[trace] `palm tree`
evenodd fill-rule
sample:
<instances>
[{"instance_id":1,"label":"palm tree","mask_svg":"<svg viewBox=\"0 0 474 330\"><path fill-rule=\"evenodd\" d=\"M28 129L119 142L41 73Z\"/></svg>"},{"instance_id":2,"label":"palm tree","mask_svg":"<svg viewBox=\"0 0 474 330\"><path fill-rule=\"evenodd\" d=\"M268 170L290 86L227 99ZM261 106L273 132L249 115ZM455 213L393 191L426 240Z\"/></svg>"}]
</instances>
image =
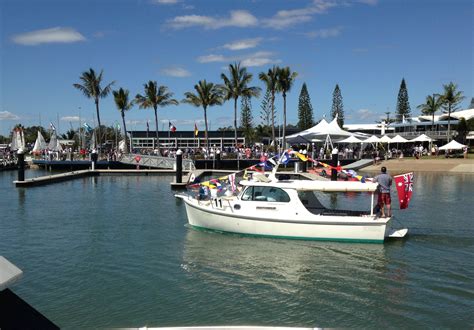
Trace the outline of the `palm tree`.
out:
<instances>
[{"instance_id":1,"label":"palm tree","mask_svg":"<svg viewBox=\"0 0 474 330\"><path fill-rule=\"evenodd\" d=\"M456 106L464 99L463 92L461 91L457 91L457 85L452 82L448 83L450 84L444 85L443 86L444 90L444 94L441 95L441 97L443 104L446 109L447 106L448 114L448 131L447 142L451 141L450 140L450 117L451 111L455 111L456 110Z\"/></svg>"},{"instance_id":2,"label":"palm tree","mask_svg":"<svg viewBox=\"0 0 474 330\"><path fill-rule=\"evenodd\" d=\"M272 124L272 142L276 148L275 129L275 117L274 110L275 94L278 90L278 72L279 68L273 65L273 69L269 69L267 73L263 72L259 73L259 79L264 82L267 88L271 94Z\"/></svg>"},{"instance_id":3,"label":"palm tree","mask_svg":"<svg viewBox=\"0 0 474 330\"><path fill-rule=\"evenodd\" d=\"M436 94L432 94L434 95L428 95L424 104L419 105L417 108L420 109L423 115L432 115L432 132L434 129L434 117L435 113L439 111L443 105L443 101L440 95Z\"/></svg>"},{"instance_id":4,"label":"palm tree","mask_svg":"<svg viewBox=\"0 0 474 330\"><path fill-rule=\"evenodd\" d=\"M190 104L196 107L203 107L204 112L205 128L205 135L207 150L209 151L208 131L207 110L208 106L222 105L223 101L223 92L221 87L205 80L201 80L194 87L196 94L191 92L185 92L185 98L181 102Z\"/></svg>"},{"instance_id":5,"label":"palm tree","mask_svg":"<svg viewBox=\"0 0 474 330\"><path fill-rule=\"evenodd\" d=\"M116 105L121 114L123 124L124 134L125 144L124 151L126 154L128 144L127 143L127 134L125 118L125 111L129 110L133 107L134 103L135 102L129 100L129 91L125 89L121 88L117 91L113 91L114 99Z\"/></svg>"},{"instance_id":6,"label":"palm tree","mask_svg":"<svg viewBox=\"0 0 474 330\"><path fill-rule=\"evenodd\" d=\"M290 67L287 67L278 69L278 90L282 93L284 105L283 112L283 138L282 145L284 149L286 146L286 93L290 91L297 74L296 72L291 72Z\"/></svg>"},{"instance_id":7,"label":"palm tree","mask_svg":"<svg viewBox=\"0 0 474 330\"><path fill-rule=\"evenodd\" d=\"M111 87L115 82L115 80L103 87L101 86L103 75L103 70L101 70L100 74L97 76L94 70L90 67L89 71L84 71L80 77L82 84L76 83L72 85L81 91L86 97L94 100L96 108L96 113L98 122L98 126L99 144L100 146L100 137L101 139L100 131L101 123L99 109L99 99L104 98L110 93Z\"/></svg>"},{"instance_id":8,"label":"palm tree","mask_svg":"<svg viewBox=\"0 0 474 330\"><path fill-rule=\"evenodd\" d=\"M169 92L166 86L158 86L156 81L150 81L146 84L144 84L144 89L145 95L143 96L139 94L136 95L135 99L141 109L152 108L154 109L157 146L158 152L160 152L159 136L158 129L158 119L157 112L158 106L164 107L170 105L178 105L179 103L177 100L172 98L173 93Z\"/></svg>"},{"instance_id":9,"label":"palm tree","mask_svg":"<svg viewBox=\"0 0 474 330\"><path fill-rule=\"evenodd\" d=\"M239 63L229 64L229 78L223 73L221 74L221 78L224 82L223 90L225 94L224 96L225 100L234 99L234 119L235 141L235 145L237 148L237 101L240 96L249 98L254 97L258 97L260 93L260 87L248 87L253 75L247 72L247 68L243 67L240 67L240 62Z\"/></svg>"}]
</instances>

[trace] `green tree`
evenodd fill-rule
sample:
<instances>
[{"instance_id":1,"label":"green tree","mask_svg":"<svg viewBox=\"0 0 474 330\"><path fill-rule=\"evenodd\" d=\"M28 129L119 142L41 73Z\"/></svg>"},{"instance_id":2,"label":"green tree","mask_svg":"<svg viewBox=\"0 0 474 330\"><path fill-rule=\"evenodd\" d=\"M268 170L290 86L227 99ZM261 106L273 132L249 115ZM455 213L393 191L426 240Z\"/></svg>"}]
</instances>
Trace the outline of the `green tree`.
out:
<instances>
[{"instance_id":1,"label":"green tree","mask_svg":"<svg viewBox=\"0 0 474 330\"><path fill-rule=\"evenodd\" d=\"M432 117L432 130L434 130L434 119L435 113L439 111L442 107L443 101L440 95L432 94L434 95L428 95L426 98L425 103L418 106L417 108L420 109L423 115L431 115Z\"/></svg>"},{"instance_id":2,"label":"green tree","mask_svg":"<svg viewBox=\"0 0 474 330\"><path fill-rule=\"evenodd\" d=\"M99 100L106 97L111 91L111 87L115 82L113 81L104 87L101 86L103 77L103 70L101 70L100 74L96 75L95 71L91 68L87 71L83 72L80 79L82 83L76 83L72 85L79 90L88 98L93 99L96 107L96 112L98 123L99 128L98 132L99 146L101 141L100 130L101 124L99 108Z\"/></svg>"},{"instance_id":3,"label":"green tree","mask_svg":"<svg viewBox=\"0 0 474 330\"><path fill-rule=\"evenodd\" d=\"M278 70L278 90L282 93L283 101L283 128L282 133L283 137L282 144L283 148L286 148L286 133L287 119L286 112L287 114L286 107L286 98L287 94L291 89L296 78L298 74L297 72L291 72L291 69L289 67L285 67Z\"/></svg>"},{"instance_id":4,"label":"green tree","mask_svg":"<svg viewBox=\"0 0 474 330\"><path fill-rule=\"evenodd\" d=\"M333 92L333 101L332 106L331 115L333 119L337 117L337 122L340 127L343 128L344 122L344 117L343 100L340 88L338 84L337 83Z\"/></svg>"},{"instance_id":5,"label":"green tree","mask_svg":"<svg viewBox=\"0 0 474 330\"><path fill-rule=\"evenodd\" d=\"M127 133L125 117L125 112L129 110L133 107L134 103L134 100L130 101L129 98L129 91L125 89L121 88L118 90L113 91L114 99L117 108L120 112L122 118L123 130L124 133L125 145L124 151L126 154L128 145L127 140Z\"/></svg>"},{"instance_id":6,"label":"green tree","mask_svg":"<svg viewBox=\"0 0 474 330\"><path fill-rule=\"evenodd\" d=\"M311 102L306 83L303 84L299 97L298 108L298 118L299 120L297 125L299 129L304 130L312 127L314 122L313 117L313 110Z\"/></svg>"},{"instance_id":7,"label":"green tree","mask_svg":"<svg viewBox=\"0 0 474 330\"><path fill-rule=\"evenodd\" d=\"M396 114L396 118L397 122L402 122L404 117L406 120L410 120L411 114L411 110L409 102L408 93L406 83L404 78L403 77L400 87L397 100Z\"/></svg>"},{"instance_id":8,"label":"green tree","mask_svg":"<svg viewBox=\"0 0 474 330\"><path fill-rule=\"evenodd\" d=\"M245 136L249 141L249 142L253 142L253 119L252 110L251 99L248 97L243 97L241 100L241 127L243 131Z\"/></svg>"},{"instance_id":9,"label":"green tree","mask_svg":"<svg viewBox=\"0 0 474 330\"><path fill-rule=\"evenodd\" d=\"M271 124L272 132L272 142L275 147L277 146L275 135L275 95L278 90L278 73L279 69L277 66L273 66L273 68L269 69L267 73L263 72L259 73L259 79L265 83L267 90L269 90L271 95L270 102L270 107L272 111L271 120L272 120Z\"/></svg>"},{"instance_id":10,"label":"green tree","mask_svg":"<svg viewBox=\"0 0 474 330\"><path fill-rule=\"evenodd\" d=\"M219 86L212 83L205 80L201 80L194 87L196 93L190 92L185 92L185 99L181 100L184 103L190 104L196 107L202 107L204 111L205 131L205 137L207 149L209 151L208 129L207 112L207 108L211 106L218 105L222 105L223 101L223 91Z\"/></svg>"},{"instance_id":11,"label":"green tree","mask_svg":"<svg viewBox=\"0 0 474 330\"><path fill-rule=\"evenodd\" d=\"M159 87L156 81L150 81L146 84L144 84L144 95L138 94L135 97L135 102L139 104L139 108L144 109L151 108L154 110L155 122L155 126L157 145L158 152L160 152L160 148L158 126L158 116L157 111L158 107L163 107L171 105L178 105L179 102L175 99L173 99L173 93L169 92L168 87L161 85Z\"/></svg>"},{"instance_id":12,"label":"green tree","mask_svg":"<svg viewBox=\"0 0 474 330\"><path fill-rule=\"evenodd\" d=\"M457 111L457 107L462 100L464 99L463 92L457 90L457 85L452 82L448 83L450 84L443 85L444 92L441 96L443 106L448 112L448 124L447 141L449 142L451 137L450 120L451 112Z\"/></svg>"},{"instance_id":13,"label":"green tree","mask_svg":"<svg viewBox=\"0 0 474 330\"><path fill-rule=\"evenodd\" d=\"M271 124L273 120L274 122L276 111L274 105L272 109L271 96L271 91L267 89L265 94L262 100L260 114L261 123L270 130Z\"/></svg>"},{"instance_id":14,"label":"green tree","mask_svg":"<svg viewBox=\"0 0 474 330\"><path fill-rule=\"evenodd\" d=\"M225 100L234 99L234 120L235 140L235 144L237 147L237 101L239 97L245 97L249 98L254 97L258 97L260 93L260 88L256 87L252 87L248 86L252 78L252 74L247 72L247 68L241 67L240 63L229 64L229 78L223 73L221 74L221 78L224 82L223 90Z\"/></svg>"}]
</instances>

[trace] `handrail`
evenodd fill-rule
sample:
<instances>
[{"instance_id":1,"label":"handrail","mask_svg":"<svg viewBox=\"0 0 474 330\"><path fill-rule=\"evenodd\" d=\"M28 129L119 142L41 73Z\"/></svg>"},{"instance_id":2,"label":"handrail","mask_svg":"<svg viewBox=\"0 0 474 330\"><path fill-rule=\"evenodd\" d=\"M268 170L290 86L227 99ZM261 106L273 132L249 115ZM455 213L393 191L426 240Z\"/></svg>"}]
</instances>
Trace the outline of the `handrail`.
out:
<instances>
[{"instance_id":1,"label":"handrail","mask_svg":"<svg viewBox=\"0 0 474 330\"><path fill-rule=\"evenodd\" d=\"M166 169L175 169L176 163L176 158L164 157L159 156L136 154L130 153L128 154L123 154L119 160L121 162L125 164L134 165ZM182 159L183 170L188 171L195 171L195 166L194 162L190 159ZM139 160L137 163L137 158Z\"/></svg>"}]
</instances>

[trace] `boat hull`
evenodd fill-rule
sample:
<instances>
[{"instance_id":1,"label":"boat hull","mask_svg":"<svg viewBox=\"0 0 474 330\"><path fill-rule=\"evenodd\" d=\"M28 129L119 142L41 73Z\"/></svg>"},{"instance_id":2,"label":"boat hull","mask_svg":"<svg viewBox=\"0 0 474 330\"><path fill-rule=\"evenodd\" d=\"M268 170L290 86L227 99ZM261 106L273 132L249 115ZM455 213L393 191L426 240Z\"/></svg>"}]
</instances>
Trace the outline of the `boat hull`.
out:
<instances>
[{"instance_id":1,"label":"boat hull","mask_svg":"<svg viewBox=\"0 0 474 330\"><path fill-rule=\"evenodd\" d=\"M345 221L338 221L341 217L329 216L314 216L313 219L301 219L300 221L280 219L276 217L271 219L242 217L237 213L222 212L218 209L199 205L191 200L183 199L185 203L188 220L190 225L196 228L230 233L234 233L255 236L261 236L279 238L313 240L349 241L380 243L384 241L387 223L387 220L382 221L371 218L363 221L356 219L359 217L347 217Z\"/></svg>"}]
</instances>

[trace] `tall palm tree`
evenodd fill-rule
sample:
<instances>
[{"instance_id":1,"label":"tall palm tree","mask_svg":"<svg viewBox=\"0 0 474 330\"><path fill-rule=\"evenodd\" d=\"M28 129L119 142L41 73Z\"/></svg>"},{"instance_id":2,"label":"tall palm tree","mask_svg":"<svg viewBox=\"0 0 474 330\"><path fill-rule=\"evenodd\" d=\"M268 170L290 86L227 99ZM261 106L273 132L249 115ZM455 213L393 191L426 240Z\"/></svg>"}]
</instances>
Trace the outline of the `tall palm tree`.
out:
<instances>
[{"instance_id":1,"label":"tall palm tree","mask_svg":"<svg viewBox=\"0 0 474 330\"><path fill-rule=\"evenodd\" d=\"M99 99L104 98L111 92L111 87L115 82L115 80L103 87L101 85L103 77L103 70L101 70L100 74L96 75L95 71L90 67L89 71L84 71L80 77L82 84L78 83L73 84L74 87L78 89L88 98L93 99L96 107L96 112L98 123L98 128L99 144L100 146L101 137L100 130L101 124L99 108Z\"/></svg>"},{"instance_id":2,"label":"tall palm tree","mask_svg":"<svg viewBox=\"0 0 474 330\"><path fill-rule=\"evenodd\" d=\"M443 104L446 109L447 106L448 114L448 131L447 142L451 141L450 140L450 116L451 112L456 110L456 106L464 99L463 92L461 91L457 91L457 85L452 82L448 83L450 84L444 85L443 86L444 90L444 94L441 95L441 97Z\"/></svg>"},{"instance_id":3,"label":"tall palm tree","mask_svg":"<svg viewBox=\"0 0 474 330\"><path fill-rule=\"evenodd\" d=\"M173 99L173 93L169 92L167 86L158 86L157 81L150 81L146 84L144 84L144 95L137 94L135 98L135 102L138 103L141 109L152 108L154 109L157 146L158 152L160 152L159 136L158 129L158 121L157 110L160 105L162 107L170 105L177 105L180 103L175 99Z\"/></svg>"},{"instance_id":4,"label":"tall palm tree","mask_svg":"<svg viewBox=\"0 0 474 330\"><path fill-rule=\"evenodd\" d=\"M277 146L275 136L275 117L274 110L275 94L278 90L278 72L279 68L277 66L273 66L273 68L269 69L267 73L263 72L259 73L259 79L264 82L268 90L270 91L271 95L272 122L272 141L275 147Z\"/></svg>"},{"instance_id":5,"label":"tall palm tree","mask_svg":"<svg viewBox=\"0 0 474 330\"><path fill-rule=\"evenodd\" d=\"M253 75L247 72L247 67L241 67L239 63L229 64L229 78L223 73L221 74L221 78L224 82L223 90L225 100L234 99L234 119L235 141L235 145L237 148L237 102L239 97L258 97L260 93L260 87L248 87Z\"/></svg>"},{"instance_id":6,"label":"tall palm tree","mask_svg":"<svg viewBox=\"0 0 474 330\"><path fill-rule=\"evenodd\" d=\"M278 70L278 90L282 93L283 99L283 131L282 133L283 137L282 144L283 148L286 148L286 93L290 91L294 81L296 79L297 73L291 71L289 67L285 67Z\"/></svg>"},{"instance_id":7,"label":"tall palm tree","mask_svg":"<svg viewBox=\"0 0 474 330\"><path fill-rule=\"evenodd\" d=\"M133 107L134 103L134 100L130 101L129 98L129 91L125 89L121 88L118 90L114 90L113 92L114 100L118 110L120 111L122 119L123 125L125 144L124 152L128 151L127 150L128 143L127 142L127 134L125 118L125 112L129 110Z\"/></svg>"},{"instance_id":8,"label":"tall palm tree","mask_svg":"<svg viewBox=\"0 0 474 330\"><path fill-rule=\"evenodd\" d=\"M434 94L432 95L428 95L424 104L419 105L417 108L420 109L423 115L431 115L432 117L432 132L434 129L434 117L435 113L439 111L443 105L443 101L440 95Z\"/></svg>"},{"instance_id":9,"label":"tall palm tree","mask_svg":"<svg viewBox=\"0 0 474 330\"><path fill-rule=\"evenodd\" d=\"M205 129L205 135L207 150L209 151L208 129L207 112L207 107L217 105L222 105L223 101L223 92L221 87L205 80L201 80L194 87L196 94L192 92L185 92L185 98L181 102L190 104L196 107L202 107L204 111Z\"/></svg>"}]
</instances>

